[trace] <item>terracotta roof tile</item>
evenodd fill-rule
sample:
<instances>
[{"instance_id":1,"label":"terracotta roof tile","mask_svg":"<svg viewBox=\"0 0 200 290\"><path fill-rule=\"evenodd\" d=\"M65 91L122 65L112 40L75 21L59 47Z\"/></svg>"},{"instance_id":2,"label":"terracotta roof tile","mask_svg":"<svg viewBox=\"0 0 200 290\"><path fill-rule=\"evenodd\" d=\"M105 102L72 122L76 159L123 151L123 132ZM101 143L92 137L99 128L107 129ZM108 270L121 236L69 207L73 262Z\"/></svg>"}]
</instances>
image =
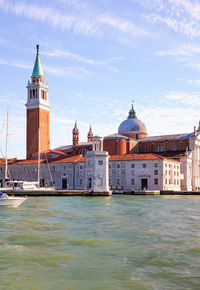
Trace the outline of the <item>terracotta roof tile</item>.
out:
<instances>
[{"instance_id":1,"label":"terracotta roof tile","mask_svg":"<svg viewBox=\"0 0 200 290\"><path fill-rule=\"evenodd\" d=\"M69 163L80 162L84 162L86 161L86 157L85 157L81 155L75 155L75 156L63 158L56 161L52 161L51 163Z\"/></svg>"},{"instance_id":2,"label":"terracotta roof tile","mask_svg":"<svg viewBox=\"0 0 200 290\"><path fill-rule=\"evenodd\" d=\"M114 161L133 160L150 160L165 159L165 160L178 162L179 161L170 158L166 158L158 155L154 153L147 153L145 154L133 154L117 155L111 155L109 159L110 161Z\"/></svg>"}]
</instances>

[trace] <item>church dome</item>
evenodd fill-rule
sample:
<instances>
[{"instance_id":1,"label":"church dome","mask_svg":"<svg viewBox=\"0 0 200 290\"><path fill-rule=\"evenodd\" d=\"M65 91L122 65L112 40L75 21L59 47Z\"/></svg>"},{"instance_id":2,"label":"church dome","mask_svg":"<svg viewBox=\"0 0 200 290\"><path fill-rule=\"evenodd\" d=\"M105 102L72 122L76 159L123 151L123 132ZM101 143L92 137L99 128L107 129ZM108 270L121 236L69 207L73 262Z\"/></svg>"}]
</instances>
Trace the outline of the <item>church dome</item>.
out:
<instances>
[{"instance_id":1,"label":"church dome","mask_svg":"<svg viewBox=\"0 0 200 290\"><path fill-rule=\"evenodd\" d=\"M131 138L138 139L143 138L147 136L147 133L146 128L144 124L141 120L137 119L136 113L132 104L132 107L129 113L127 120L123 121L120 125L118 131L119 134L131 137Z\"/></svg>"}]
</instances>

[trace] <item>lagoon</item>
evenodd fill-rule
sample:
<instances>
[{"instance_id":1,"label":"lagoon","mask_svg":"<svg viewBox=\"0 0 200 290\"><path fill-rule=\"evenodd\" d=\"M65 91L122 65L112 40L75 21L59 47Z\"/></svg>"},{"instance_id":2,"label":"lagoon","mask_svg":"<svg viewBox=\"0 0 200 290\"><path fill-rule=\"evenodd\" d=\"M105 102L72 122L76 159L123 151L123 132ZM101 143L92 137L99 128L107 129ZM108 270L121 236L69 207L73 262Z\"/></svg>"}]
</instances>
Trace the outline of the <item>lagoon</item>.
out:
<instances>
[{"instance_id":1,"label":"lagoon","mask_svg":"<svg viewBox=\"0 0 200 290\"><path fill-rule=\"evenodd\" d=\"M16 290L39 289L77 290L126 289L164 289L200 289L200 197L196 196L125 196L120 195L109 197L44 197L30 198L20 207L16 209L0 208L0 289Z\"/></svg>"}]
</instances>

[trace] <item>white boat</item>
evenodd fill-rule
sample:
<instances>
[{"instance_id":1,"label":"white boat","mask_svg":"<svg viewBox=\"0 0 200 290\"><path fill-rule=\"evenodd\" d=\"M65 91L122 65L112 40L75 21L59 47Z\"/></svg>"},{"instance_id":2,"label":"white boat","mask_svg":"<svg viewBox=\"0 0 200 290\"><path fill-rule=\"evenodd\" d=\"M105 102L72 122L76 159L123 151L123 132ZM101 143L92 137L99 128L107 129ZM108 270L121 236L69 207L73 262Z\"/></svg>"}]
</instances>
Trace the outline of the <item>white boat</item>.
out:
<instances>
[{"instance_id":1,"label":"white boat","mask_svg":"<svg viewBox=\"0 0 200 290\"><path fill-rule=\"evenodd\" d=\"M18 191L21 192L25 192L40 191L51 191L55 189L52 187L39 187L39 183L37 182L28 181L16 180L9 180L7 181L6 182L5 187L1 188L1 191L6 192L10 192L14 191L14 192Z\"/></svg>"},{"instance_id":2,"label":"white boat","mask_svg":"<svg viewBox=\"0 0 200 290\"><path fill-rule=\"evenodd\" d=\"M22 204L27 198L28 197L16 197L8 196L6 193L0 192L0 208L1 206L6 207L11 207L15 208Z\"/></svg>"}]
</instances>

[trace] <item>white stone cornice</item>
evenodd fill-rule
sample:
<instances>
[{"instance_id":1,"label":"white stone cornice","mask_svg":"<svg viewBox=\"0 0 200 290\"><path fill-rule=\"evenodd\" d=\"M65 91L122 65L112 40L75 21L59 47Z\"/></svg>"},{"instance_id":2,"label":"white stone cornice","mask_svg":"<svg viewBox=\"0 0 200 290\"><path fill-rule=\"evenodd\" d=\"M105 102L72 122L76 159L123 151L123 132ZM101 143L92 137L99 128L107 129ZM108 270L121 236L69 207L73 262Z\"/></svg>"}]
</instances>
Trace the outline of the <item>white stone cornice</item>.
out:
<instances>
[{"instance_id":1,"label":"white stone cornice","mask_svg":"<svg viewBox=\"0 0 200 290\"><path fill-rule=\"evenodd\" d=\"M27 108L27 110L31 109L35 109L39 108L49 111L50 107L51 106L47 105L39 103L40 104L25 104L25 105Z\"/></svg>"}]
</instances>

